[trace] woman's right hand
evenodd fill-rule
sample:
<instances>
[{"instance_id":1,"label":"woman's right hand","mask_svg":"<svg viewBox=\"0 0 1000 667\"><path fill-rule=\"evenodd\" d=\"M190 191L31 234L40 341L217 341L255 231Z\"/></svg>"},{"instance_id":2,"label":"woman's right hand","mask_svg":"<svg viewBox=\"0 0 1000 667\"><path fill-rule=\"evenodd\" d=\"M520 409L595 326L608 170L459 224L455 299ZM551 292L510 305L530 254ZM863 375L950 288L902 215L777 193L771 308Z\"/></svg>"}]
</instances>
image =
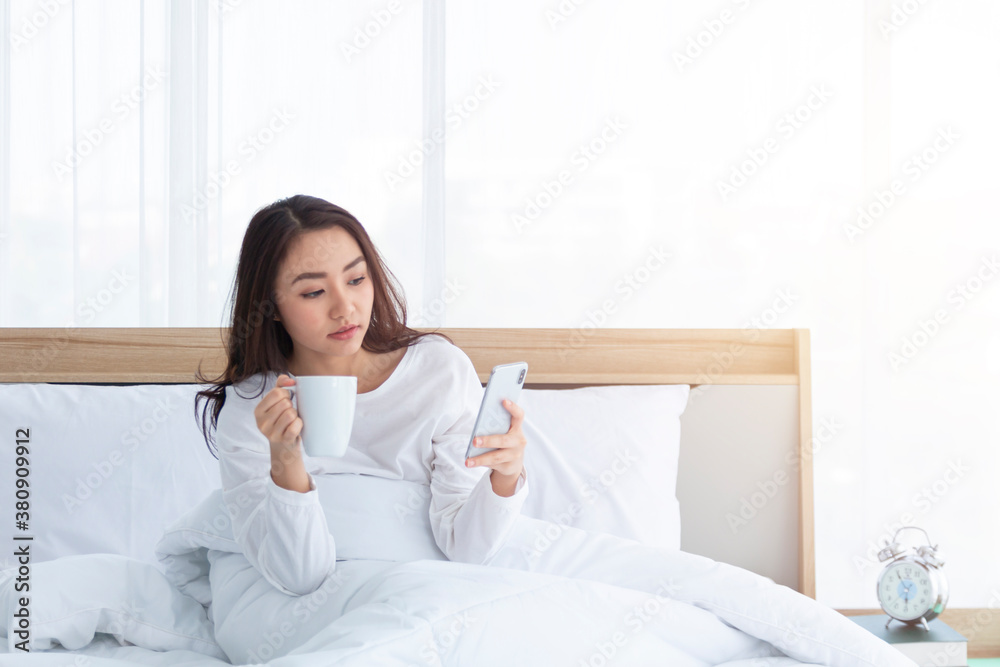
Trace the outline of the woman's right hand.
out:
<instances>
[{"instance_id":1,"label":"woman's right hand","mask_svg":"<svg viewBox=\"0 0 1000 667\"><path fill-rule=\"evenodd\" d=\"M272 451L296 451L303 424L291 400L291 394L286 387L295 386L295 380L284 373L277 377L276 386L261 399L254 411L258 428L271 444Z\"/></svg>"}]
</instances>

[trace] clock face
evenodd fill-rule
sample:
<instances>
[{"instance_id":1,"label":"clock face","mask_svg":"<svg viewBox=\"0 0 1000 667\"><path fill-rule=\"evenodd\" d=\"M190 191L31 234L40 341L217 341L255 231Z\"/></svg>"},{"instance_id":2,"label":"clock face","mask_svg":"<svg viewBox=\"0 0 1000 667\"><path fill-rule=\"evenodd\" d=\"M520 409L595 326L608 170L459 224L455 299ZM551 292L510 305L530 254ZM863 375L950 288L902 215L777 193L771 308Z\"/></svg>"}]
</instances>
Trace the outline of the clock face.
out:
<instances>
[{"instance_id":1,"label":"clock face","mask_svg":"<svg viewBox=\"0 0 1000 667\"><path fill-rule=\"evenodd\" d=\"M889 615L897 619L906 621L918 619L936 603L937 593L928 571L920 565L906 560L890 564L883 572L878 582L878 597L883 610Z\"/></svg>"}]
</instances>

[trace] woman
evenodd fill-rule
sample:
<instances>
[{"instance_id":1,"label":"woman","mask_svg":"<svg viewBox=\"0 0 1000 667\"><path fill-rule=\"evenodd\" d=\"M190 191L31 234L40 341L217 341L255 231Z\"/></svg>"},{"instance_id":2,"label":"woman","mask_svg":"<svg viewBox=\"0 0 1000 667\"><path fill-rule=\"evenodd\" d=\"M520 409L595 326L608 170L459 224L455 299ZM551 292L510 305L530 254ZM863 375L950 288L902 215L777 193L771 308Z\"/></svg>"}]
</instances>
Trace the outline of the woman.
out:
<instances>
[{"instance_id":1,"label":"woman","mask_svg":"<svg viewBox=\"0 0 1000 667\"><path fill-rule=\"evenodd\" d=\"M560 575L557 584L539 579L532 586L560 585L566 596L535 598L545 612L559 617L602 613L600 588L567 589L570 576L650 594L660 610L679 602L711 612L698 618L716 637L710 647L671 616L644 618L634 642L649 641L665 655L714 653L722 636L729 659L787 655L823 665L912 666L904 657L838 613L749 571L683 552L658 549L607 534L560 526L558 543L525 560L525 549L552 524L519 514L529 488L524 467L523 410L508 404L513 421L507 434L485 437L479 446L499 448L466 461L464 455L483 389L468 357L441 334L417 332L405 326L405 309L378 254L356 218L324 200L299 195L268 205L253 217L246 233L238 266L226 371L200 396L208 399L201 423L209 443L208 413L216 430L224 497L240 553L208 550L211 610L216 639L234 663L325 648L330 618L340 618L353 599L371 598L381 580L378 575L405 561L439 557L495 566L475 574L476 584L503 581L513 569ZM338 550L323 511L335 514L341 501L355 501L350 513L365 515L366 505L386 502L365 492L320 504L318 491L336 493L351 475L327 476L323 473L357 473L359 480L429 488L430 497L418 526L397 542L419 542L430 531L439 553L393 558L394 541L381 534L369 542L370 553L337 563ZM302 422L289 398L290 375L356 375L359 390L350 446L342 458L310 458L301 449ZM566 646L595 641L586 624L561 626ZM387 645L418 634L427 621L420 616L408 619L419 626L378 640ZM612 603L598 624L610 632L626 621ZM364 613L398 619L387 602L363 607ZM506 625L496 634L475 636L510 644ZM368 529L364 524L350 535L354 541ZM465 571L455 581L470 582ZM375 588L358 595L367 582ZM413 562L414 572L428 566Z\"/></svg>"},{"instance_id":2,"label":"woman","mask_svg":"<svg viewBox=\"0 0 1000 667\"><path fill-rule=\"evenodd\" d=\"M436 544L449 559L486 564L508 537L529 489L522 457L526 442L522 432L523 412L516 404L505 405L512 417L509 433L480 438L476 446L499 449L464 461L465 450L482 396L482 387L470 359L442 333L420 333L406 326L406 307L390 280L391 275L361 224L346 210L318 198L298 194L265 207L253 215L244 238L237 270L226 371L198 396L207 399L201 424L208 444L212 428L216 429L224 496L233 520L233 532L248 561L273 585L287 594L302 595L315 590L335 567L336 550L313 477L329 473L353 473L429 484L431 526ZM302 423L286 389L296 383L290 375L350 375L358 377L356 415L349 448L343 458L310 458L301 448Z\"/></svg>"}]
</instances>

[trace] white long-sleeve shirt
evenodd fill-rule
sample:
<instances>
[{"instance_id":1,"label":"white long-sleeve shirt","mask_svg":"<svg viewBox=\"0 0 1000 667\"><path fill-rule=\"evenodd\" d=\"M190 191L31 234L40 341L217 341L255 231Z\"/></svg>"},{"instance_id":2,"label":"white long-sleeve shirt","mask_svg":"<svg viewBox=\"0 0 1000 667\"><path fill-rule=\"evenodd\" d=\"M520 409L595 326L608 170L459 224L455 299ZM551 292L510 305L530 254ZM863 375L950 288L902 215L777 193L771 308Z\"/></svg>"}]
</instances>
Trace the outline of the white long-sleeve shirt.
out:
<instances>
[{"instance_id":1,"label":"white long-sleeve shirt","mask_svg":"<svg viewBox=\"0 0 1000 667\"><path fill-rule=\"evenodd\" d=\"M276 383L277 373L258 374L235 386L227 386L225 403L219 415L216 434L224 499L231 515L234 535L250 563L275 587L293 596L315 591L336 565L336 536L330 533L313 477L327 473L353 473L413 481L430 485L430 523L435 543L450 560L487 564L508 538L529 490L524 470L511 497L501 497L493 492L488 466L465 467L466 450L484 391L470 359L461 349L436 335L425 336L409 347L391 375L377 389L357 395L356 411L349 446L344 457L310 457L302 452L311 490L304 493L278 487L271 478L270 445L255 423L254 409Z\"/></svg>"}]
</instances>

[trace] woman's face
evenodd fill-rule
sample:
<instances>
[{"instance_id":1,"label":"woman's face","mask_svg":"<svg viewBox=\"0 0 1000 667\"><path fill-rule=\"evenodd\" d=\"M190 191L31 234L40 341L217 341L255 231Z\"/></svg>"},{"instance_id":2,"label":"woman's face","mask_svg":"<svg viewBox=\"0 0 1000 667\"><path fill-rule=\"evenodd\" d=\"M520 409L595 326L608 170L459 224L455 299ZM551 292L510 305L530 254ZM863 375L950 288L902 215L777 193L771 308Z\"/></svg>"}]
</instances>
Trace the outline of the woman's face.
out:
<instances>
[{"instance_id":1,"label":"woman's face","mask_svg":"<svg viewBox=\"0 0 1000 667\"><path fill-rule=\"evenodd\" d=\"M360 348L368 328L373 304L374 292L367 265L359 245L349 233L339 226L303 233L290 244L288 253L277 275L275 289L278 311L283 325L293 341L293 356L301 366L319 369L333 357L353 356ZM353 335L337 337L332 335L346 327L354 327Z\"/></svg>"}]
</instances>

